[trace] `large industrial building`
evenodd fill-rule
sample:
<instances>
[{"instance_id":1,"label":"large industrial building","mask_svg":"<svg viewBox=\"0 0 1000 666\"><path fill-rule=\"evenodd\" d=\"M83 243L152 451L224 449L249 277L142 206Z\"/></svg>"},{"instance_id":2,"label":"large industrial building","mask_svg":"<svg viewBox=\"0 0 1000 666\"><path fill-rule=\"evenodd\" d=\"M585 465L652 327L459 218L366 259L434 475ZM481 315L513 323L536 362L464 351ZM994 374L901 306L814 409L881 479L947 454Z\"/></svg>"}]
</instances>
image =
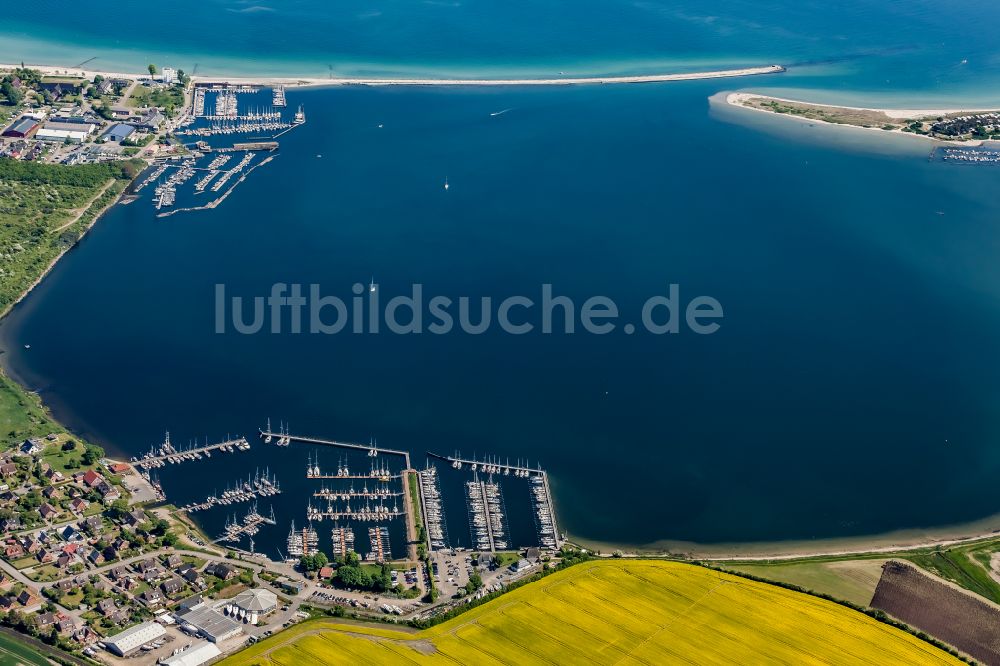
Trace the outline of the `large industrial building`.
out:
<instances>
[{"instance_id":1,"label":"large industrial building","mask_svg":"<svg viewBox=\"0 0 1000 666\"><path fill-rule=\"evenodd\" d=\"M185 610L178 610L177 617L182 624L181 628L191 633L196 633L215 644L242 633L242 626L235 621L224 616L205 602L199 602Z\"/></svg>"},{"instance_id":2,"label":"large industrial building","mask_svg":"<svg viewBox=\"0 0 1000 666\"><path fill-rule=\"evenodd\" d=\"M130 628L120 633L105 639L104 644L109 651L121 657L128 655L142 646L163 636L166 632L163 626L155 622L147 622Z\"/></svg>"},{"instance_id":3,"label":"large industrial building","mask_svg":"<svg viewBox=\"0 0 1000 666\"><path fill-rule=\"evenodd\" d=\"M73 143L81 143L94 131L95 126L91 124L70 123L60 122L49 122L35 132L36 139L48 141L69 141Z\"/></svg>"}]
</instances>

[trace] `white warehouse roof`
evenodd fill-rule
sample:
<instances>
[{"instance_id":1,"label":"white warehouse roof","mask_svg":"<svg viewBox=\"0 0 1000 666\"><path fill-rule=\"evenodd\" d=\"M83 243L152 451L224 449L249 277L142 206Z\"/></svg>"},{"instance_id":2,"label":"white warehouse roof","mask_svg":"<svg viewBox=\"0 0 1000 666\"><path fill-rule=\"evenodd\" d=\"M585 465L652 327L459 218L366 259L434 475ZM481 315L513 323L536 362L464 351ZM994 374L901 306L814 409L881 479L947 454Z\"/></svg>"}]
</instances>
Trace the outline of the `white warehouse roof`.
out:
<instances>
[{"instance_id":1,"label":"white warehouse roof","mask_svg":"<svg viewBox=\"0 0 1000 666\"><path fill-rule=\"evenodd\" d=\"M35 138L39 140L64 141L68 139L72 141L81 142L88 136L88 132L84 131L74 131L55 129L49 129L43 128L36 131Z\"/></svg>"},{"instance_id":2,"label":"white warehouse roof","mask_svg":"<svg viewBox=\"0 0 1000 666\"><path fill-rule=\"evenodd\" d=\"M158 662L164 666L198 666L220 655L221 652L215 644L207 641L201 641L182 651L172 656L163 658Z\"/></svg>"},{"instance_id":3,"label":"white warehouse roof","mask_svg":"<svg viewBox=\"0 0 1000 666\"><path fill-rule=\"evenodd\" d=\"M139 647L162 636L166 633L164 628L156 622L147 622L137 625L104 640L105 644L110 651L120 656L124 656Z\"/></svg>"}]
</instances>

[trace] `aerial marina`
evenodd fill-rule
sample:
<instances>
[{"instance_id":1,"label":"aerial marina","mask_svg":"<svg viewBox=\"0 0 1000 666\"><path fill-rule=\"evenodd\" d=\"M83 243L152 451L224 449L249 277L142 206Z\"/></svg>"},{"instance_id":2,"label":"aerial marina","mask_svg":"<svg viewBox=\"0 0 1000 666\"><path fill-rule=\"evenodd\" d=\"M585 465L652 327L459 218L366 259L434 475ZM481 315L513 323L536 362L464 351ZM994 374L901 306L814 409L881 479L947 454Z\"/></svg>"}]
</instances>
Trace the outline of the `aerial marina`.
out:
<instances>
[{"instance_id":1,"label":"aerial marina","mask_svg":"<svg viewBox=\"0 0 1000 666\"><path fill-rule=\"evenodd\" d=\"M261 524L273 525L277 523L272 509L268 517L258 512L256 502L240 520L235 515L227 521L223 533L215 541L220 542L238 542L245 536L251 538L259 533Z\"/></svg>"},{"instance_id":2,"label":"aerial marina","mask_svg":"<svg viewBox=\"0 0 1000 666\"><path fill-rule=\"evenodd\" d=\"M236 118L238 114L238 103L235 91L229 90L224 90L216 94L214 112L204 117L209 120L220 120Z\"/></svg>"},{"instance_id":3,"label":"aerial marina","mask_svg":"<svg viewBox=\"0 0 1000 666\"><path fill-rule=\"evenodd\" d=\"M203 87L195 87L192 106L192 115L195 117L199 117L204 115L205 105L205 95L206 89Z\"/></svg>"},{"instance_id":4,"label":"aerial marina","mask_svg":"<svg viewBox=\"0 0 1000 666\"><path fill-rule=\"evenodd\" d=\"M137 194L150 185L155 185L151 202L161 218L178 213L213 209L222 203L234 189L248 177L251 172L271 161L273 154L257 161L256 153L278 151L277 137L305 123L305 113L301 105L288 117L284 111L287 104L284 89L279 87L270 91L269 103L260 98L266 91L258 86L228 85L220 82L195 85L189 113L174 132L177 137L199 139L193 143L185 144L185 154L155 160L131 194ZM212 144L211 139L237 134L252 135L249 140L226 145ZM207 192L218 193L218 197L206 204L196 205L190 197ZM239 162L225 169L234 152L244 152ZM199 172L203 173L189 190L183 186ZM167 177L163 177L171 167L177 170Z\"/></svg>"},{"instance_id":5,"label":"aerial marina","mask_svg":"<svg viewBox=\"0 0 1000 666\"><path fill-rule=\"evenodd\" d=\"M356 552L355 547L355 538L353 528L335 525L331 531L332 543L332 551L335 556L346 557L348 552Z\"/></svg>"},{"instance_id":6,"label":"aerial marina","mask_svg":"<svg viewBox=\"0 0 1000 666\"><path fill-rule=\"evenodd\" d=\"M482 494L482 487L480 481L467 481L466 490L469 514L469 527L473 545L477 550L485 552L495 552L496 548L494 542L491 527L491 523Z\"/></svg>"},{"instance_id":7,"label":"aerial marina","mask_svg":"<svg viewBox=\"0 0 1000 666\"><path fill-rule=\"evenodd\" d=\"M180 130L175 133L181 136L210 136L223 134L256 133L272 132L291 128L295 123L283 121L281 111L252 109L243 115L221 118L212 118L211 125L192 129Z\"/></svg>"},{"instance_id":8,"label":"aerial marina","mask_svg":"<svg viewBox=\"0 0 1000 666\"><path fill-rule=\"evenodd\" d=\"M148 174L133 191L137 193L152 183L157 181L163 174L166 170L168 166L167 162L164 161L158 165L151 171Z\"/></svg>"},{"instance_id":9,"label":"aerial marina","mask_svg":"<svg viewBox=\"0 0 1000 666\"><path fill-rule=\"evenodd\" d=\"M287 105L284 86L278 85L272 89L272 105L275 107L284 107Z\"/></svg>"},{"instance_id":10,"label":"aerial marina","mask_svg":"<svg viewBox=\"0 0 1000 666\"><path fill-rule=\"evenodd\" d=\"M536 528L538 532L540 546L550 549L555 549L559 546L555 529L555 522L549 498L546 479L540 476L536 476L531 478L531 494L536 520Z\"/></svg>"},{"instance_id":11,"label":"aerial marina","mask_svg":"<svg viewBox=\"0 0 1000 666\"><path fill-rule=\"evenodd\" d=\"M383 527L372 527L368 529L368 532L371 549L364 559L381 563L393 559L389 538L388 528Z\"/></svg>"},{"instance_id":12,"label":"aerial marina","mask_svg":"<svg viewBox=\"0 0 1000 666\"><path fill-rule=\"evenodd\" d=\"M405 516L396 503L392 508L382 503L371 504L368 500L361 508L353 509L348 500L341 506L329 500L325 508L315 507L310 503L307 508L307 516L309 520L321 521L325 518L336 520L354 520L364 522L384 520Z\"/></svg>"},{"instance_id":13,"label":"aerial marina","mask_svg":"<svg viewBox=\"0 0 1000 666\"><path fill-rule=\"evenodd\" d=\"M163 443L156 447L151 446L148 452L141 457L133 457L132 462L139 468L147 471L153 468L162 467L167 464L179 464L186 461L198 460L211 457L213 451L228 453L250 450L250 444L245 438L229 439L217 443L200 445L192 444L178 450L171 442L169 432L167 432Z\"/></svg>"},{"instance_id":14,"label":"aerial marina","mask_svg":"<svg viewBox=\"0 0 1000 666\"><path fill-rule=\"evenodd\" d=\"M425 469L419 472L420 489L425 522L430 549L435 550L444 548L448 545L447 532L441 495L439 479L436 470L433 466L428 465Z\"/></svg>"},{"instance_id":15,"label":"aerial marina","mask_svg":"<svg viewBox=\"0 0 1000 666\"><path fill-rule=\"evenodd\" d=\"M931 155L931 160L938 159L944 163L973 165L1000 165L1000 150L994 147L984 147L939 147Z\"/></svg>"},{"instance_id":16,"label":"aerial marina","mask_svg":"<svg viewBox=\"0 0 1000 666\"><path fill-rule=\"evenodd\" d=\"M557 549L561 542L556 524L547 473L539 467L530 467L527 462L502 462L499 456L485 456L466 459L459 454L445 456L428 452L429 458L446 461L451 474L463 479L462 495L465 501L467 522L473 548L494 551L533 545L549 549ZM436 508L444 504L441 493L442 480L437 469L430 465L421 474L421 487L424 497L428 534L433 549L450 546L443 520L444 512ZM515 526L508 504L515 498L523 509L517 511L518 519ZM524 510L530 512L532 527L530 537L522 528ZM527 494L528 503L522 501ZM514 526L519 534L514 535Z\"/></svg>"},{"instance_id":17,"label":"aerial marina","mask_svg":"<svg viewBox=\"0 0 1000 666\"><path fill-rule=\"evenodd\" d=\"M311 479L336 479L345 480L349 479L366 480L374 480L386 482L399 478L400 474L394 474L381 462L377 467L375 462L370 462L370 470L366 473L352 473L347 463L343 460L339 462L335 474L326 473L320 468L318 455L314 458L310 455L307 463L306 478Z\"/></svg>"},{"instance_id":18,"label":"aerial marina","mask_svg":"<svg viewBox=\"0 0 1000 666\"><path fill-rule=\"evenodd\" d=\"M286 540L287 557L285 559L289 561L297 561L300 556L307 555L311 555L317 552L319 539L318 534L311 524L300 530L296 529L294 520L292 520L289 534Z\"/></svg>"},{"instance_id":19,"label":"aerial marina","mask_svg":"<svg viewBox=\"0 0 1000 666\"><path fill-rule=\"evenodd\" d=\"M429 553L467 548L481 552L506 552L527 547L557 549L561 544L548 488L546 471L522 461L508 462L498 456L463 457L428 454L424 469L413 469L408 451L381 447L373 437L368 443L353 443L293 434L283 420L273 430L270 423L258 433L264 446L235 479L220 483L210 494L192 497L193 486L172 503L195 519L212 538L237 550L277 552L282 560L316 552L343 554L354 550L366 561L377 562L416 558L416 545L422 540ZM174 446L168 433L163 442L133 462L149 477L149 470L200 460L218 473L230 465L213 454L250 449L246 438L224 440L216 444ZM280 451L291 446L304 448L305 470L289 490L277 480L298 466ZM250 506L245 514L223 514L218 507ZM265 511L256 509L262 498L275 503ZM289 531L279 540L277 530L264 530L270 524ZM449 533L448 525L468 525L459 534ZM167 473L166 489L174 488L170 478L184 478ZM329 449L337 449L325 465L323 457ZM319 523L330 524L329 531L318 531Z\"/></svg>"},{"instance_id":20,"label":"aerial marina","mask_svg":"<svg viewBox=\"0 0 1000 666\"><path fill-rule=\"evenodd\" d=\"M207 497L205 501L199 504L193 503L181 507L189 512L206 510L216 506L228 505L273 496L281 493L280 485L275 475L270 474L266 468L262 475L259 471L251 478L249 474L245 481L241 480L228 487L220 494L214 493Z\"/></svg>"},{"instance_id":21,"label":"aerial marina","mask_svg":"<svg viewBox=\"0 0 1000 666\"><path fill-rule=\"evenodd\" d=\"M330 501L339 500L349 501L353 498L374 499L382 500L401 496L403 492L396 492L392 491L385 485L369 490L366 484L360 491L356 491L352 484L348 490L336 490L328 488L324 485L318 490L313 492L313 497L321 497Z\"/></svg>"}]
</instances>

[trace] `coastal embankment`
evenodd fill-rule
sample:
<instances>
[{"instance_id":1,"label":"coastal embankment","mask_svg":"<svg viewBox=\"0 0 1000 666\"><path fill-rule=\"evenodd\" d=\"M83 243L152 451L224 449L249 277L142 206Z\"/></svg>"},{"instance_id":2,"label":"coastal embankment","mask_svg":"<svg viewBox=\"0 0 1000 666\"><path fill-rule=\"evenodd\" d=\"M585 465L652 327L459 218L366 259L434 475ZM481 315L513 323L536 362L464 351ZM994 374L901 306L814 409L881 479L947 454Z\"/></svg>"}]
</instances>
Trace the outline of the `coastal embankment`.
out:
<instances>
[{"instance_id":1,"label":"coastal embankment","mask_svg":"<svg viewBox=\"0 0 1000 666\"><path fill-rule=\"evenodd\" d=\"M685 73L668 73L651 75L537 78L475 78L371 78L337 77L322 78L310 77L266 77L192 76L193 82L224 82L237 85L277 85L301 87L352 85L383 86L530 86L609 84L631 84L742 77L781 73L786 70L781 64L756 67ZM68 67L39 65L27 65L47 75L74 76L91 79L99 75L105 78L137 78L149 75L143 74L91 70ZM15 64L0 64L0 69L13 69L19 66Z\"/></svg>"}]
</instances>

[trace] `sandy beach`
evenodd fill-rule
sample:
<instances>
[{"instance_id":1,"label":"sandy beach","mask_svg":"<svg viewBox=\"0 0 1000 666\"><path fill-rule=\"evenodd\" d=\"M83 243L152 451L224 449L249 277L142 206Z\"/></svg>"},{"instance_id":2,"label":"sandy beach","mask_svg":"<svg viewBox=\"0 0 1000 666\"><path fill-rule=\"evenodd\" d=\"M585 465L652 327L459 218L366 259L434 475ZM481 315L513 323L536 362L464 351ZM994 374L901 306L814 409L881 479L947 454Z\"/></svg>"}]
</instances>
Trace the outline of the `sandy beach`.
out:
<instances>
[{"instance_id":1,"label":"sandy beach","mask_svg":"<svg viewBox=\"0 0 1000 666\"><path fill-rule=\"evenodd\" d=\"M901 109L866 107L857 107L838 105L823 104L759 94L734 92L727 95L726 102L733 105L748 108L743 105L749 99L756 98L791 103L808 104L812 106L853 111L867 111L881 113L898 120L914 120L920 118L935 117L953 114L970 114L994 112L997 108L989 109L971 109L961 108L939 109Z\"/></svg>"},{"instance_id":2,"label":"sandy beach","mask_svg":"<svg viewBox=\"0 0 1000 666\"><path fill-rule=\"evenodd\" d=\"M811 125L819 125L882 135L938 144L970 147L978 147L992 143L992 139L974 139L950 140L942 137L905 131L902 126L910 122L935 118L943 116L955 116L997 112L997 108L989 109L950 108L946 109L906 109L853 107L822 104L760 94L740 92L721 92L710 97L710 102L737 109L784 118ZM811 108L826 109L847 114L870 114L874 118L863 124L852 122L832 122L819 117L776 112L753 105L748 100L762 100L791 104L806 105ZM895 128L883 127L882 123L895 123Z\"/></svg>"},{"instance_id":3,"label":"sandy beach","mask_svg":"<svg viewBox=\"0 0 1000 666\"><path fill-rule=\"evenodd\" d=\"M224 82L240 85L282 85L290 87L305 87L350 85L387 86L405 85L410 86L534 86L648 83L754 76L784 72L785 68L779 65L689 73L672 73L631 76L622 76L498 79L402 78L365 78L335 77L329 78L192 76L193 82ZM135 79L149 74L104 71L29 64L25 66L51 76L70 76L91 79L98 75L108 78L124 78ZM9 70L20 66L15 64L0 64L0 70Z\"/></svg>"},{"instance_id":4,"label":"sandy beach","mask_svg":"<svg viewBox=\"0 0 1000 666\"><path fill-rule=\"evenodd\" d=\"M846 537L763 542L705 544L693 542L663 540L639 546L626 546L592 541L570 535L570 541L608 555L617 550L628 556L663 554L681 555L697 559L720 561L790 560L814 557L830 557L877 553L885 554L966 543L1000 536L1000 513L976 521L948 526L899 530L881 534L863 535Z\"/></svg>"}]
</instances>

